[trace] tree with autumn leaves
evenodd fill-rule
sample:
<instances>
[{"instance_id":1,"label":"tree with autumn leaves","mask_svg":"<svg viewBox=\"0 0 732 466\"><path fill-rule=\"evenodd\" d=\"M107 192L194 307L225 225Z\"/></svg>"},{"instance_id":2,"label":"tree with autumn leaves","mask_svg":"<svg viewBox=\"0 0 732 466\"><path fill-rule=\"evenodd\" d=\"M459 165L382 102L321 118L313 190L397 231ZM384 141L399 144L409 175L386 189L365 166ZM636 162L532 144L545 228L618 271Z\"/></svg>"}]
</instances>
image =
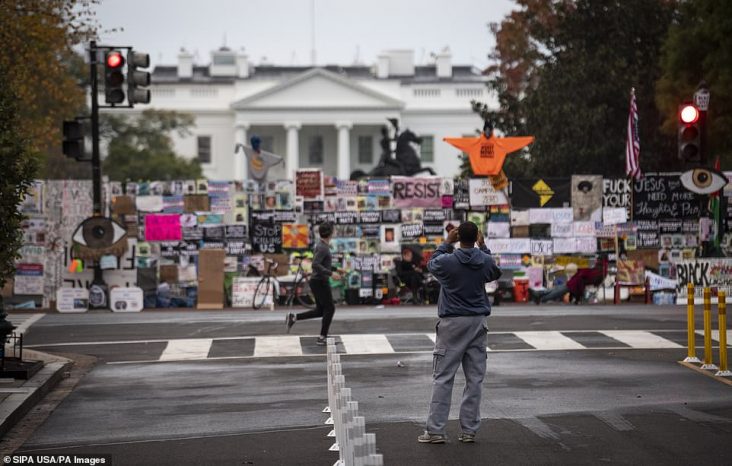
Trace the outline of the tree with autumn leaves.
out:
<instances>
[{"instance_id":1,"label":"tree with autumn leaves","mask_svg":"<svg viewBox=\"0 0 732 466\"><path fill-rule=\"evenodd\" d=\"M653 0L517 0L517 8L500 23L489 25L497 43L489 56L493 64L486 69L490 88L498 98L498 109L475 102L474 110L493 122L497 130L509 135L534 135L537 141L525 152L508 158L505 167L507 174L568 176L574 173L600 173L610 176L624 176L624 153L630 89L635 86L640 119L641 165L644 171L664 171L685 169L676 156L676 105L690 96L700 79L706 79L712 86L712 103L710 107L710 141L715 153L732 162L732 123L729 113L730 85L732 62L729 58L732 18L729 2Z\"/></svg>"}]
</instances>

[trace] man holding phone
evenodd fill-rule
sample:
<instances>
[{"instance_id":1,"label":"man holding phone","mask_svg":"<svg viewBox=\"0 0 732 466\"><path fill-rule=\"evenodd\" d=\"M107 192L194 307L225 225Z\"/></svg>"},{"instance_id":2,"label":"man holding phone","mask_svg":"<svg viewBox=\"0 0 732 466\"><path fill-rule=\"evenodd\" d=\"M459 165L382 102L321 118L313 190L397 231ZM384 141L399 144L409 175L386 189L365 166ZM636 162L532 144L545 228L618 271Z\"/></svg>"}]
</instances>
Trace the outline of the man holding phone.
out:
<instances>
[{"instance_id":1,"label":"man holding phone","mask_svg":"<svg viewBox=\"0 0 732 466\"><path fill-rule=\"evenodd\" d=\"M436 326L436 341L433 353L433 382L431 402L425 433L417 438L420 443L446 443L446 426L450 409L453 384L458 367L462 365L466 381L460 412L461 433L457 439L464 443L472 443L480 424L480 405L482 384L486 369L486 338L487 328L485 320L490 313L490 307L485 290L485 283L499 279L501 273L485 244L483 236L473 222L464 222L457 228L449 229L446 241L438 247L428 264L428 269L440 283L441 287L438 303L439 320ZM453 246L459 241L459 249Z\"/></svg>"}]
</instances>

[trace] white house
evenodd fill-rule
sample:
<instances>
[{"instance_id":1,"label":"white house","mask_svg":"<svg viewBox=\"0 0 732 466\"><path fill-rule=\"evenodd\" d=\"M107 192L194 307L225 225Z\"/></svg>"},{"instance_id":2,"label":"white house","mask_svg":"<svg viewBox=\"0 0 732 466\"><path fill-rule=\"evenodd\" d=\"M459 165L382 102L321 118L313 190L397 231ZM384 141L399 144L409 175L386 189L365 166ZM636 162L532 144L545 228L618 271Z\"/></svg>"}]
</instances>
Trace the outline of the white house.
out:
<instances>
[{"instance_id":1,"label":"white house","mask_svg":"<svg viewBox=\"0 0 732 466\"><path fill-rule=\"evenodd\" d=\"M246 164L242 153L234 155L235 142L249 144L249 138L255 134L261 138L264 149L285 157L285 165L278 166L270 172L270 178L290 178L296 168L321 168L325 174L346 178L355 169L367 171L375 166L380 156L381 127L388 125L387 118L398 118L401 129L408 129L425 138L421 148L422 164L433 168L441 176L452 176L459 167L458 151L442 141L442 137L471 135L482 125L477 115L471 111L470 100L495 101L488 93L483 75L474 66L453 66L449 50L438 54L433 65L415 66L413 50L391 50L383 53L375 66L294 66L252 65L244 53L223 48L213 52L209 66L194 66L192 55L184 50L179 54L177 66L156 66L153 70L151 107L192 113L197 121L191 137L174 139L177 153L200 160L206 177L210 179L241 179L245 177Z\"/></svg>"}]
</instances>

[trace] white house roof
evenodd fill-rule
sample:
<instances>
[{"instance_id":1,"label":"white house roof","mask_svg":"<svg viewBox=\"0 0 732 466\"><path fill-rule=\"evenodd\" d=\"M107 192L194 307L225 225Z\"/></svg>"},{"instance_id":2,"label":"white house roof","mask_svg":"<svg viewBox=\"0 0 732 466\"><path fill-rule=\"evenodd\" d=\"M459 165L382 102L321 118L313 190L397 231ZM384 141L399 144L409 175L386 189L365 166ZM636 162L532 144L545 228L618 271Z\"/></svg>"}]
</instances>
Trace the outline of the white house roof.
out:
<instances>
[{"instance_id":1,"label":"white house roof","mask_svg":"<svg viewBox=\"0 0 732 466\"><path fill-rule=\"evenodd\" d=\"M322 68L313 68L262 91L246 97L232 104L232 109L239 110L257 110L287 108L345 108L392 109L401 109L405 102L364 86L353 80Z\"/></svg>"}]
</instances>

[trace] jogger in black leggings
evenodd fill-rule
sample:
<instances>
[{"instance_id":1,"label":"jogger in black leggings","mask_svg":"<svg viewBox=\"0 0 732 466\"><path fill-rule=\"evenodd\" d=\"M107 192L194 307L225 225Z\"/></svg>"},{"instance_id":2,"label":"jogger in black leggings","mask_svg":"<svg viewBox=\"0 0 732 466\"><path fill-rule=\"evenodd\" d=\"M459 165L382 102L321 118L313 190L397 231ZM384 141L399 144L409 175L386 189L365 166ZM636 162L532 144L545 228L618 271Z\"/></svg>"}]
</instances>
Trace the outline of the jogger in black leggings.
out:
<instances>
[{"instance_id":1,"label":"jogger in black leggings","mask_svg":"<svg viewBox=\"0 0 732 466\"><path fill-rule=\"evenodd\" d=\"M316 309L298 314L289 313L286 318L286 327L288 333L296 321L322 317L321 333L316 342L319 345L325 345L329 330L335 311L329 280L331 276L336 279L340 278L339 274L332 271L332 257L330 251L329 244L333 234L333 226L327 222L319 226L320 240L314 249L313 270L309 283L316 302Z\"/></svg>"}]
</instances>

